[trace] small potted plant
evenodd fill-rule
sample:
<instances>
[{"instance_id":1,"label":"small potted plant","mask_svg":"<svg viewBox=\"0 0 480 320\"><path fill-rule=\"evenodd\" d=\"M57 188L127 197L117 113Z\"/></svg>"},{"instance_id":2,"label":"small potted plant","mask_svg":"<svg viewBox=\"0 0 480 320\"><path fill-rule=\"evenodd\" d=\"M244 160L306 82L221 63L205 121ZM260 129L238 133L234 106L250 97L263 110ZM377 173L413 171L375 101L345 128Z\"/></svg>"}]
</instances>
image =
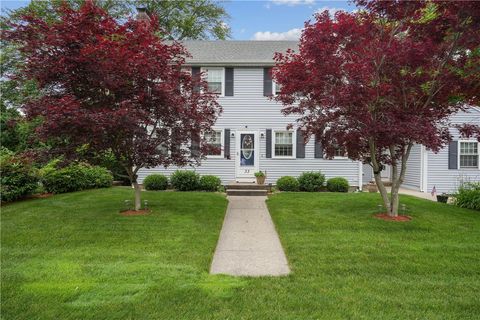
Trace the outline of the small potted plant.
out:
<instances>
[{"instance_id":1,"label":"small potted plant","mask_svg":"<svg viewBox=\"0 0 480 320\"><path fill-rule=\"evenodd\" d=\"M378 188L375 182L374 181L370 181L367 185L367 189L370 193L374 193L378 192Z\"/></svg>"},{"instance_id":2,"label":"small potted plant","mask_svg":"<svg viewBox=\"0 0 480 320\"><path fill-rule=\"evenodd\" d=\"M259 172L255 172L256 182L257 184L262 185L265 183L266 176L264 172L260 171Z\"/></svg>"},{"instance_id":3,"label":"small potted plant","mask_svg":"<svg viewBox=\"0 0 480 320\"><path fill-rule=\"evenodd\" d=\"M448 202L449 195L445 193L443 193L440 195L435 196L437 197L437 202L446 203Z\"/></svg>"}]
</instances>

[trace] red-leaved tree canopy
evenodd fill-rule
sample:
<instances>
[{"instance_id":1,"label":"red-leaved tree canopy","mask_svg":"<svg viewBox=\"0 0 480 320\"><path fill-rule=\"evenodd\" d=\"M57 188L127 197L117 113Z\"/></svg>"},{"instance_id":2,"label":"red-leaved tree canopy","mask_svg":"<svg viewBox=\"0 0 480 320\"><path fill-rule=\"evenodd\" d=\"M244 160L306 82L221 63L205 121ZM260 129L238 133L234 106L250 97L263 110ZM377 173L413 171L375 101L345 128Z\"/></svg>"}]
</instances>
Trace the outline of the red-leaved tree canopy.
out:
<instances>
[{"instance_id":1,"label":"red-leaved tree canopy","mask_svg":"<svg viewBox=\"0 0 480 320\"><path fill-rule=\"evenodd\" d=\"M161 30L155 18L139 20L131 19L123 23L118 22L91 1L87 1L79 10L74 10L66 5L60 9L61 21L49 23L33 15L27 15L6 34L7 39L18 44L27 60L21 76L37 81L42 91L42 98L30 102L25 108L27 115L33 117L40 116L44 121L38 132L42 137L53 139L67 151L73 151L79 147L86 147L97 152L111 151L125 168L136 189L136 211L140 208L140 190L137 181L137 171L142 167L178 165L182 166L200 159L206 147L191 149L191 138L200 136L200 132L209 131L221 110L214 95L198 88L206 85L199 79L193 79L188 71L182 69L187 52L178 42L162 42L158 34Z\"/></svg>"},{"instance_id":2,"label":"red-leaved tree canopy","mask_svg":"<svg viewBox=\"0 0 480 320\"><path fill-rule=\"evenodd\" d=\"M315 134L322 144L327 157L333 157L337 148L345 149L348 157L371 165L386 208L390 215L398 215L398 190L404 179L408 157L413 144L422 144L431 150L438 152L451 138L448 128L448 117L466 108L468 104L478 103L480 87L480 7L477 3L469 2L405 1L361 1L356 2L365 9L354 13L338 12L332 18L327 11L317 14L315 23L306 22L301 38L298 52L291 51L286 54L276 54L277 65L273 75L282 88L276 99L285 105L283 113L299 115L298 123L308 135ZM385 165L392 165L393 183L390 199L381 179L380 174ZM464 127L462 132L470 134L478 133L478 128Z\"/></svg>"}]
</instances>

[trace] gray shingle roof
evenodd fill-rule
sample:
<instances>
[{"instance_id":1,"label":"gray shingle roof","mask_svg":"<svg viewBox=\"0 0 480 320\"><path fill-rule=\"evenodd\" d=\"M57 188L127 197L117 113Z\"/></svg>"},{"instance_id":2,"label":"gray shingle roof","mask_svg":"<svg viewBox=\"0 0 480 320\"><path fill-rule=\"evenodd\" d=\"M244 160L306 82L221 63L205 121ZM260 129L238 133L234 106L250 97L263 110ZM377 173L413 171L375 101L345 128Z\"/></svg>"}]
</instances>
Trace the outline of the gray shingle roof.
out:
<instances>
[{"instance_id":1,"label":"gray shingle roof","mask_svg":"<svg viewBox=\"0 0 480 320\"><path fill-rule=\"evenodd\" d=\"M223 41L211 41L187 40L182 43L193 57L187 58L186 62L193 65L198 64L209 65L207 64L230 65L270 65L274 64L273 57L275 52L285 52L288 48L297 50L298 46L298 41L233 41L229 40Z\"/></svg>"}]
</instances>

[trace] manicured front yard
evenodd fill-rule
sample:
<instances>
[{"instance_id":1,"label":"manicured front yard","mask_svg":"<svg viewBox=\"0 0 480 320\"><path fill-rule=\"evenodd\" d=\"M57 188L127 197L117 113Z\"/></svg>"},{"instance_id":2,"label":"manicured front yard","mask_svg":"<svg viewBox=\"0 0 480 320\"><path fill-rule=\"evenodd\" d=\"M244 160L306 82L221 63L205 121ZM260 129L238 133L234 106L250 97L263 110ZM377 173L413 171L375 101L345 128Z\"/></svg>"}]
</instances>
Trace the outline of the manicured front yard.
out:
<instances>
[{"instance_id":1,"label":"manicured front yard","mask_svg":"<svg viewBox=\"0 0 480 320\"><path fill-rule=\"evenodd\" d=\"M226 208L226 201L221 195L206 193L143 192L143 198L148 199L153 212L147 216L123 217L117 214L125 199L131 197L132 190L125 187L74 193L16 203L2 208L2 319L356 319L474 319L480 311L480 213L408 197L402 198L414 219L406 223L388 222L372 218L380 199L376 194L331 194L284 193L272 196L268 203L294 274L283 278L236 278L225 276L209 276L208 271Z\"/></svg>"}]
</instances>

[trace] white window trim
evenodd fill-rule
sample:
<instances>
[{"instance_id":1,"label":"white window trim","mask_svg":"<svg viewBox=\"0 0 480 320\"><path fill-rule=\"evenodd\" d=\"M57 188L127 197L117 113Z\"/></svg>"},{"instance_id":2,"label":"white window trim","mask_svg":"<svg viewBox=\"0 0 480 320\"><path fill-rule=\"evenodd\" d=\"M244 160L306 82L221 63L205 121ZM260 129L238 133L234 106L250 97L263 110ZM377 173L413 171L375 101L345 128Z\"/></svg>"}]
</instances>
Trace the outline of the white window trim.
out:
<instances>
[{"instance_id":1,"label":"white window trim","mask_svg":"<svg viewBox=\"0 0 480 320\"><path fill-rule=\"evenodd\" d=\"M480 142L479 142L475 140L468 140L462 139L464 140L458 140L457 143L457 148L458 152L457 157L457 166L458 170L473 170L480 169ZM473 167L461 167L460 163L461 151L461 143L463 142L467 142L471 143L473 142L477 142L477 156L478 158L477 163L478 161L478 166L477 168Z\"/></svg>"},{"instance_id":2,"label":"white window trim","mask_svg":"<svg viewBox=\"0 0 480 320\"><path fill-rule=\"evenodd\" d=\"M221 77L222 75L222 82L221 95L220 93L219 97L225 97L225 68L223 67L201 67L201 73L207 74L208 73L207 71L208 69L213 70L222 70ZM207 79L204 80L207 81Z\"/></svg>"},{"instance_id":3,"label":"white window trim","mask_svg":"<svg viewBox=\"0 0 480 320\"><path fill-rule=\"evenodd\" d=\"M273 79L272 81L272 94L273 96L277 96L276 89L277 85L275 81Z\"/></svg>"},{"instance_id":4,"label":"white window trim","mask_svg":"<svg viewBox=\"0 0 480 320\"><path fill-rule=\"evenodd\" d=\"M212 128L211 131L219 131L221 135L220 137L221 145L221 151L220 155L206 155L206 157L207 159L212 158L212 159L219 158L224 158L224 150L225 140L224 133L224 129L214 128Z\"/></svg>"},{"instance_id":5,"label":"white window trim","mask_svg":"<svg viewBox=\"0 0 480 320\"><path fill-rule=\"evenodd\" d=\"M296 159L296 130L272 130L272 139L271 143L272 155L272 159ZM292 156L276 156L275 153L275 141L276 133L278 132L291 132L292 134Z\"/></svg>"}]
</instances>

